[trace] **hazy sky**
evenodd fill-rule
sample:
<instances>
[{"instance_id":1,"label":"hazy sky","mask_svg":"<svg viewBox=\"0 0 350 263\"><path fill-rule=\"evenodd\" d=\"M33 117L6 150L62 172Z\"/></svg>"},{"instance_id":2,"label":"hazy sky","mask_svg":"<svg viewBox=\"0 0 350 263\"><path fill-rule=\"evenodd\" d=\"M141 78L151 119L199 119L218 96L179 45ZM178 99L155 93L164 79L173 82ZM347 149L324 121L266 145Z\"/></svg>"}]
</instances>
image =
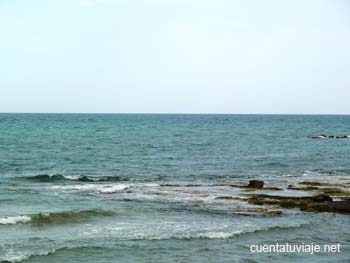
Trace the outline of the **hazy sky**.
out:
<instances>
[{"instance_id":1,"label":"hazy sky","mask_svg":"<svg viewBox=\"0 0 350 263\"><path fill-rule=\"evenodd\" d=\"M350 1L346 0L146 0L0 0L0 112L52 112L209 113L350 113Z\"/></svg>"}]
</instances>

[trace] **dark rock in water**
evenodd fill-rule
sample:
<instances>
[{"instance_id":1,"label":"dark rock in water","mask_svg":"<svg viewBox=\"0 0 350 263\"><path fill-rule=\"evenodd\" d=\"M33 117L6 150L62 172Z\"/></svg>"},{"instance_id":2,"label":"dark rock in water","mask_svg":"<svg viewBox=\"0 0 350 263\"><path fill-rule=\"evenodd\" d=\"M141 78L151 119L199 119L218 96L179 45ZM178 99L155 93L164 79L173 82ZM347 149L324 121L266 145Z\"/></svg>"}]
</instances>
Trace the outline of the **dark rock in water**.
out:
<instances>
[{"instance_id":1,"label":"dark rock in water","mask_svg":"<svg viewBox=\"0 0 350 263\"><path fill-rule=\"evenodd\" d=\"M319 188L314 186L300 187L296 187L292 185L288 185L288 189L290 190L303 191L316 191L321 189Z\"/></svg>"},{"instance_id":2,"label":"dark rock in water","mask_svg":"<svg viewBox=\"0 0 350 263\"><path fill-rule=\"evenodd\" d=\"M345 191L341 189L337 188L319 188L318 190L323 193L326 194L328 194L334 196L349 196L350 192L349 191Z\"/></svg>"},{"instance_id":3,"label":"dark rock in water","mask_svg":"<svg viewBox=\"0 0 350 263\"><path fill-rule=\"evenodd\" d=\"M300 184L314 186L320 186L324 185L320 182L314 182L305 181L298 183Z\"/></svg>"},{"instance_id":4,"label":"dark rock in water","mask_svg":"<svg viewBox=\"0 0 350 263\"><path fill-rule=\"evenodd\" d=\"M318 194L320 195L313 196L312 201L317 202L332 202L333 200L329 195L323 194Z\"/></svg>"},{"instance_id":5,"label":"dark rock in water","mask_svg":"<svg viewBox=\"0 0 350 263\"><path fill-rule=\"evenodd\" d=\"M314 136L313 135L312 139L319 139L328 138L328 136L323 134L320 135Z\"/></svg>"},{"instance_id":6,"label":"dark rock in water","mask_svg":"<svg viewBox=\"0 0 350 263\"><path fill-rule=\"evenodd\" d=\"M248 185L246 186L249 188L263 188L264 182L265 181L255 180L250 180Z\"/></svg>"},{"instance_id":7,"label":"dark rock in water","mask_svg":"<svg viewBox=\"0 0 350 263\"><path fill-rule=\"evenodd\" d=\"M336 138L348 138L348 136L344 135L342 136L336 136Z\"/></svg>"},{"instance_id":8,"label":"dark rock in water","mask_svg":"<svg viewBox=\"0 0 350 263\"><path fill-rule=\"evenodd\" d=\"M278 216L283 214L283 212L279 210L271 210L270 211L266 211L266 212L262 214L265 216Z\"/></svg>"},{"instance_id":9,"label":"dark rock in water","mask_svg":"<svg viewBox=\"0 0 350 263\"><path fill-rule=\"evenodd\" d=\"M322 134L320 135L313 136L310 138L315 139L319 139L334 138L338 139L345 138L350 138L350 136L348 135L338 135L336 136L332 135L328 135L328 136L324 134Z\"/></svg>"},{"instance_id":10,"label":"dark rock in water","mask_svg":"<svg viewBox=\"0 0 350 263\"><path fill-rule=\"evenodd\" d=\"M327 212L343 214L350 214L350 201L348 200L343 200L345 201L341 201L327 202L325 203L321 202L308 204L307 206L301 208L301 210L311 212Z\"/></svg>"},{"instance_id":11,"label":"dark rock in water","mask_svg":"<svg viewBox=\"0 0 350 263\"><path fill-rule=\"evenodd\" d=\"M279 191L284 190L282 188L274 187L265 187L262 189L270 191Z\"/></svg>"},{"instance_id":12,"label":"dark rock in water","mask_svg":"<svg viewBox=\"0 0 350 263\"><path fill-rule=\"evenodd\" d=\"M298 184L302 184L307 186L305 187L296 187L292 185L288 185L288 189L290 190L303 191L308 191L317 192L321 193L325 195L338 196L343 197L350 196L350 191L341 188L343 188L347 186L345 185L331 183L311 182L302 182ZM308 186L310 185L317 185L321 187L313 186ZM323 187L325 186L337 186L335 187ZM342 187L340 188L335 188L337 187Z\"/></svg>"},{"instance_id":13,"label":"dark rock in water","mask_svg":"<svg viewBox=\"0 0 350 263\"><path fill-rule=\"evenodd\" d=\"M299 182L299 184L313 186L327 186L342 187L346 187L346 184L335 183L329 182L324 182L308 181L301 181L303 182Z\"/></svg>"},{"instance_id":14,"label":"dark rock in water","mask_svg":"<svg viewBox=\"0 0 350 263\"><path fill-rule=\"evenodd\" d=\"M335 201L328 195L322 194L314 196L302 196L298 197L282 196L275 196L263 194L255 194L257 195L252 195L247 199L248 203L259 205L271 205L283 208L298 208L303 211L310 212L327 212L343 214L350 214L350 200L346 199L341 201Z\"/></svg>"},{"instance_id":15,"label":"dark rock in water","mask_svg":"<svg viewBox=\"0 0 350 263\"><path fill-rule=\"evenodd\" d=\"M269 208L257 207L239 207L237 212L233 212L236 214L246 215L259 214L262 216L279 216L283 214L283 212L279 210L270 210Z\"/></svg>"},{"instance_id":16,"label":"dark rock in water","mask_svg":"<svg viewBox=\"0 0 350 263\"><path fill-rule=\"evenodd\" d=\"M231 196L219 196L214 199L216 200L239 200L242 198Z\"/></svg>"}]
</instances>

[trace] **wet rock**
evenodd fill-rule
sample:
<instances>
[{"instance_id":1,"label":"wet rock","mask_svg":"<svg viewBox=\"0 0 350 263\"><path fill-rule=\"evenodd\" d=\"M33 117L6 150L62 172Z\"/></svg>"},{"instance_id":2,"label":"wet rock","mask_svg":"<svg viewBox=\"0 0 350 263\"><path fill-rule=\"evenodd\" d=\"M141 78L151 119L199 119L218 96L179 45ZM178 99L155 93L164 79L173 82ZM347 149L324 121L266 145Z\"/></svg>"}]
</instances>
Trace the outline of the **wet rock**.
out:
<instances>
[{"instance_id":1,"label":"wet rock","mask_svg":"<svg viewBox=\"0 0 350 263\"><path fill-rule=\"evenodd\" d=\"M233 184L214 184L211 186L225 187L240 188L244 187L243 185Z\"/></svg>"},{"instance_id":2,"label":"wet rock","mask_svg":"<svg viewBox=\"0 0 350 263\"><path fill-rule=\"evenodd\" d=\"M265 181L255 180L250 180L248 185L246 186L249 188L263 188L264 182Z\"/></svg>"},{"instance_id":3,"label":"wet rock","mask_svg":"<svg viewBox=\"0 0 350 263\"><path fill-rule=\"evenodd\" d=\"M332 202L333 200L329 195L323 194L319 194L321 195L317 195L312 198L313 201L316 202Z\"/></svg>"},{"instance_id":4,"label":"wet rock","mask_svg":"<svg viewBox=\"0 0 350 263\"><path fill-rule=\"evenodd\" d=\"M307 185L316 186L320 186L323 184L319 182L314 182L304 181L299 183L300 184Z\"/></svg>"},{"instance_id":5,"label":"wet rock","mask_svg":"<svg viewBox=\"0 0 350 263\"><path fill-rule=\"evenodd\" d=\"M275 191L279 191L284 190L282 188L274 187L264 187L264 190Z\"/></svg>"},{"instance_id":6,"label":"wet rock","mask_svg":"<svg viewBox=\"0 0 350 263\"><path fill-rule=\"evenodd\" d=\"M259 190L260 191L279 191L283 190L282 188L274 187L269 187L257 188L253 188L246 186L240 188L242 188L242 191L247 192L251 192Z\"/></svg>"},{"instance_id":7,"label":"wet rock","mask_svg":"<svg viewBox=\"0 0 350 263\"><path fill-rule=\"evenodd\" d=\"M350 196L350 192L342 190L343 189L335 188L319 188L317 191L327 194L334 196Z\"/></svg>"},{"instance_id":8,"label":"wet rock","mask_svg":"<svg viewBox=\"0 0 350 263\"><path fill-rule=\"evenodd\" d=\"M283 212L279 210L269 210L264 213L262 214L265 216L278 216L283 214Z\"/></svg>"},{"instance_id":9,"label":"wet rock","mask_svg":"<svg viewBox=\"0 0 350 263\"><path fill-rule=\"evenodd\" d=\"M288 185L288 189L290 190L305 191L312 191L319 190L320 188L312 186L302 187L296 187L292 185Z\"/></svg>"},{"instance_id":10,"label":"wet rock","mask_svg":"<svg viewBox=\"0 0 350 263\"><path fill-rule=\"evenodd\" d=\"M304 182L300 182L299 184L311 186L326 186L343 187L347 187L347 184L334 183L326 182L309 181L302 181Z\"/></svg>"},{"instance_id":11,"label":"wet rock","mask_svg":"<svg viewBox=\"0 0 350 263\"><path fill-rule=\"evenodd\" d=\"M333 183L315 182L301 182L298 184L307 185L306 187L296 187L292 185L288 185L288 189L290 190L305 191L319 192L320 193L329 195L334 196L341 196L343 197L350 196L350 191L346 191L345 189L348 188L348 184L337 184ZM324 187L326 186L338 186L336 187ZM316 185L320 187L313 186ZM341 187L342 188L337 188L337 187Z\"/></svg>"},{"instance_id":12,"label":"wet rock","mask_svg":"<svg viewBox=\"0 0 350 263\"><path fill-rule=\"evenodd\" d=\"M328 136L323 134L320 135L314 136L313 135L312 139L321 139L328 138Z\"/></svg>"},{"instance_id":13,"label":"wet rock","mask_svg":"<svg viewBox=\"0 0 350 263\"><path fill-rule=\"evenodd\" d=\"M312 212L328 212L344 214L350 214L350 200L335 201L328 195L322 194L314 196L303 196L299 197L281 196L275 196L263 194L259 194L257 195L251 195L247 200L247 202L252 204L259 205L269 205L288 209L293 208L298 208L303 211Z\"/></svg>"},{"instance_id":14,"label":"wet rock","mask_svg":"<svg viewBox=\"0 0 350 263\"><path fill-rule=\"evenodd\" d=\"M315 139L321 139L332 138L341 139L346 138L350 138L350 135L336 135L338 136L332 135L328 135L323 134L319 135L313 136L310 138Z\"/></svg>"},{"instance_id":15,"label":"wet rock","mask_svg":"<svg viewBox=\"0 0 350 263\"><path fill-rule=\"evenodd\" d=\"M348 200L344 200L342 201L336 201L324 203L312 203L305 206L301 208L301 210L311 212L327 212L343 214L350 214L350 201Z\"/></svg>"},{"instance_id":16,"label":"wet rock","mask_svg":"<svg viewBox=\"0 0 350 263\"><path fill-rule=\"evenodd\" d=\"M219 196L214 198L216 199L214 200L240 200L241 198L233 196Z\"/></svg>"},{"instance_id":17,"label":"wet rock","mask_svg":"<svg viewBox=\"0 0 350 263\"><path fill-rule=\"evenodd\" d=\"M259 214L263 216L278 216L283 214L283 212L279 210L270 210L266 208L260 207L240 207L238 210L240 211L236 213L244 215L257 214Z\"/></svg>"}]
</instances>

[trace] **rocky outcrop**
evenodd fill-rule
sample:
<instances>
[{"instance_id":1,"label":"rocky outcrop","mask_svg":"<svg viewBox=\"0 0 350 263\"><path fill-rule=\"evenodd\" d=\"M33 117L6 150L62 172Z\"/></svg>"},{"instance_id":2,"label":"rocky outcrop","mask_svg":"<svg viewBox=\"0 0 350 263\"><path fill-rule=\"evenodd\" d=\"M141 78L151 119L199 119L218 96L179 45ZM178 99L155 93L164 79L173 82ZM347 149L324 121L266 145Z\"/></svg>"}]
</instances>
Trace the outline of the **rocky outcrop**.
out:
<instances>
[{"instance_id":1,"label":"rocky outcrop","mask_svg":"<svg viewBox=\"0 0 350 263\"><path fill-rule=\"evenodd\" d=\"M329 138L342 139L350 138L350 135L328 135L323 134L319 135L313 136L310 138L315 139L325 139Z\"/></svg>"},{"instance_id":2,"label":"rocky outcrop","mask_svg":"<svg viewBox=\"0 0 350 263\"><path fill-rule=\"evenodd\" d=\"M307 185L304 187L297 187L292 185L288 185L288 189L290 190L318 192L318 193L325 194L333 196L342 197L346 197L350 196L350 191L346 190L349 186L348 184L342 184L344 185L331 183L315 182L301 182L298 184L303 185ZM326 187L328 186L337 186L335 187Z\"/></svg>"},{"instance_id":3,"label":"rocky outcrop","mask_svg":"<svg viewBox=\"0 0 350 263\"><path fill-rule=\"evenodd\" d=\"M263 188L264 184L264 181L256 180L250 180L248 185L246 186L249 188Z\"/></svg>"},{"instance_id":4,"label":"rocky outcrop","mask_svg":"<svg viewBox=\"0 0 350 263\"><path fill-rule=\"evenodd\" d=\"M256 194L248 197L247 202L256 205L268 205L283 208L298 208L303 211L312 212L328 212L344 214L350 214L350 200L348 199L340 201L334 201L329 195L323 194L318 195L314 196L300 196L296 197L284 196L277 196L262 194Z\"/></svg>"}]
</instances>

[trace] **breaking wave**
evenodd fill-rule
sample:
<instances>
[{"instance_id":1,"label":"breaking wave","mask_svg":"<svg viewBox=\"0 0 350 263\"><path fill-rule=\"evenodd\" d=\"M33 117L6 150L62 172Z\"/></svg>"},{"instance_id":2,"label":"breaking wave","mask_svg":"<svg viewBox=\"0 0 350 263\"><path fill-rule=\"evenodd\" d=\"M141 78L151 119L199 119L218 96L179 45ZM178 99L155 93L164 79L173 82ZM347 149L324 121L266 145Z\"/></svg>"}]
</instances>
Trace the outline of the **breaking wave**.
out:
<instances>
[{"instance_id":1,"label":"breaking wave","mask_svg":"<svg viewBox=\"0 0 350 263\"><path fill-rule=\"evenodd\" d=\"M83 191L92 191L105 194L110 194L120 192L124 190L129 188L130 186L126 184L79 184L75 185L66 185L52 186L52 189L70 190Z\"/></svg>"},{"instance_id":2,"label":"breaking wave","mask_svg":"<svg viewBox=\"0 0 350 263\"><path fill-rule=\"evenodd\" d=\"M0 225L10 225L22 223L26 223L31 221L31 217L22 215L21 216L5 217L0 218Z\"/></svg>"},{"instance_id":3,"label":"breaking wave","mask_svg":"<svg viewBox=\"0 0 350 263\"><path fill-rule=\"evenodd\" d=\"M54 224L69 223L80 222L85 219L90 219L94 217L111 216L117 215L116 213L111 211L100 210L94 209L96 210L72 211L57 212L47 213L40 213L32 215L24 215L8 217L4 217L0 218L0 225L5 225L24 224L28 223L35 224Z\"/></svg>"},{"instance_id":4,"label":"breaking wave","mask_svg":"<svg viewBox=\"0 0 350 263\"><path fill-rule=\"evenodd\" d=\"M302 228L310 224L295 224L297 225L279 226L275 226L250 230L243 231L243 230L236 231L232 232L225 232L221 231L215 232L211 232L201 233L193 235L187 236L173 237L176 239L226 239L247 234L254 234L263 232L263 233L267 232L278 231L292 230Z\"/></svg>"},{"instance_id":5,"label":"breaking wave","mask_svg":"<svg viewBox=\"0 0 350 263\"><path fill-rule=\"evenodd\" d=\"M21 262L30 259L31 257L38 256L47 256L56 252L56 250L52 250L52 251L43 252L33 253L32 254L28 253L20 253L12 255L8 255L2 258L0 258L0 263L10 263Z\"/></svg>"},{"instance_id":6,"label":"breaking wave","mask_svg":"<svg viewBox=\"0 0 350 263\"><path fill-rule=\"evenodd\" d=\"M70 176L59 174L55 174L51 175L47 174L40 174L40 175L21 177L18 178L22 179L39 182L49 182L70 181L91 182L112 182L125 181L129 181L130 179L126 177L116 176L95 177L81 176Z\"/></svg>"}]
</instances>

